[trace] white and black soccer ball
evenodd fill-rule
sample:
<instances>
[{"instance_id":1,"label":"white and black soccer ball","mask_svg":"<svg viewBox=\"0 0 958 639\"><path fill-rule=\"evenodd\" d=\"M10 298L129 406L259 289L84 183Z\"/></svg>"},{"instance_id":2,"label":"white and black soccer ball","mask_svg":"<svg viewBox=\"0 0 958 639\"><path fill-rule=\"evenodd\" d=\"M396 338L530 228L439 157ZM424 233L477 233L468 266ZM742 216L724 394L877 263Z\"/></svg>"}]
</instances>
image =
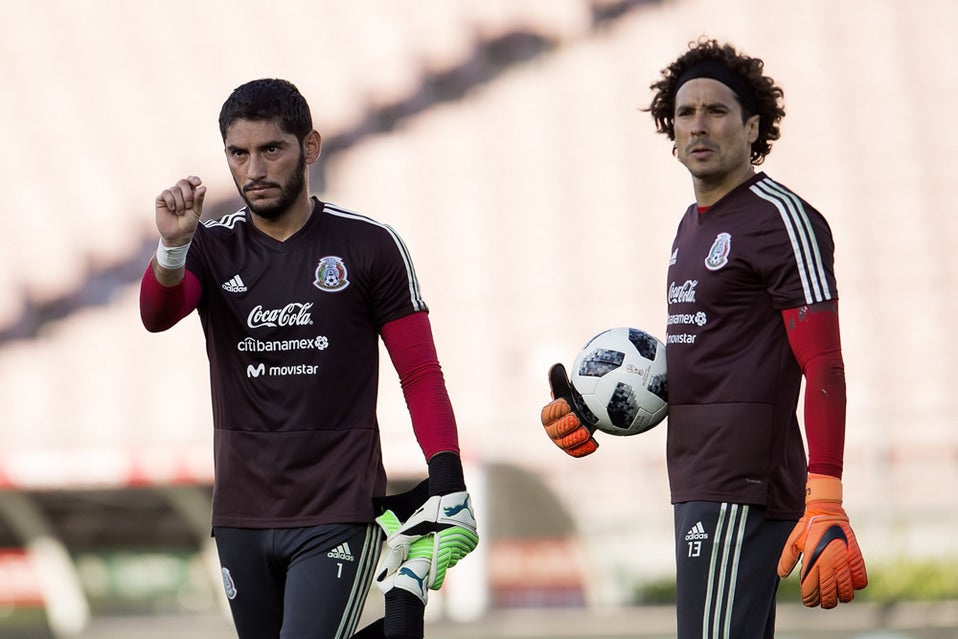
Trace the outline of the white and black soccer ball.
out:
<instances>
[{"instance_id":1,"label":"white and black soccer ball","mask_svg":"<svg viewBox=\"0 0 958 639\"><path fill-rule=\"evenodd\" d=\"M634 435L651 429L666 417L668 410L667 398L665 345L658 339L642 330L625 327L619 327L604 331L591 339L576 356L571 375L573 402L580 417L599 430L614 435Z\"/></svg>"}]
</instances>

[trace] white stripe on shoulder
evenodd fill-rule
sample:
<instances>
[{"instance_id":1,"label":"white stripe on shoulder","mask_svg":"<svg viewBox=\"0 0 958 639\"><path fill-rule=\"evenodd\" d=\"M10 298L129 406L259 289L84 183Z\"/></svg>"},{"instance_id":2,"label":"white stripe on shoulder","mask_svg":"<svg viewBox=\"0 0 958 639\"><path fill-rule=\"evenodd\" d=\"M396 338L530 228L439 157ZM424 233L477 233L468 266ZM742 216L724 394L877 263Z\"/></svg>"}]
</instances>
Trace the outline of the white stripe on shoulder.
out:
<instances>
[{"instance_id":1,"label":"white stripe on shoulder","mask_svg":"<svg viewBox=\"0 0 958 639\"><path fill-rule=\"evenodd\" d=\"M220 218L216 219L207 220L203 222L203 225L208 228L219 227L234 229L239 222L247 222L246 207L235 212L226 215Z\"/></svg>"},{"instance_id":2,"label":"white stripe on shoulder","mask_svg":"<svg viewBox=\"0 0 958 639\"><path fill-rule=\"evenodd\" d=\"M325 203L324 210L329 214L335 216L367 223L383 229L388 233L395 243L403 260L407 276L410 298L413 308L417 311L422 311L426 309L426 305L422 298L417 276L409 251L400 237L392 228L369 217L329 203Z\"/></svg>"},{"instance_id":3,"label":"white stripe on shoulder","mask_svg":"<svg viewBox=\"0 0 958 639\"><path fill-rule=\"evenodd\" d=\"M754 194L775 206L779 213L789 237L799 272L807 304L830 300L832 296L825 271L817 238L804 205L798 196L783 186L768 178L764 178L749 188Z\"/></svg>"}]
</instances>

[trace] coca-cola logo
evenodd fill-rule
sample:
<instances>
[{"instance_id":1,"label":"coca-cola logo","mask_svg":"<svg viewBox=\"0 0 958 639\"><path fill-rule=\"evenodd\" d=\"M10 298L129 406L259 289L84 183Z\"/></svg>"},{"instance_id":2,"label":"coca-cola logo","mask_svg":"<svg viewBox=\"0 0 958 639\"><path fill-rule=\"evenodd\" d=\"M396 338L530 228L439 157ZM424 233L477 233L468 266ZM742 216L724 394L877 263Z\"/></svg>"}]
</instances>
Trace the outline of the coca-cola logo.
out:
<instances>
[{"instance_id":1,"label":"coca-cola logo","mask_svg":"<svg viewBox=\"0 0 958 639\"><path fill-rule=\"evenodd\" d=\"M313 305L312 302L303 303L293 302L281 308L271 309L264 309L260 304L252 309L248 317L248 328L301 326L312 325L312 319L310 310Z\"/></svg>"},{"instance_id":2,"label":"coca-cola logo","mask_svg":"<svg viewBox=\"0 0 958 639\"><path fill-rule=\"evenodd\" d=\"M698 280L687 280L681 285L676 285L675 282L670 283L668 294L668 304L679 303L695 303L695 289L698 283Z\"/></svg>"}]
</instances>

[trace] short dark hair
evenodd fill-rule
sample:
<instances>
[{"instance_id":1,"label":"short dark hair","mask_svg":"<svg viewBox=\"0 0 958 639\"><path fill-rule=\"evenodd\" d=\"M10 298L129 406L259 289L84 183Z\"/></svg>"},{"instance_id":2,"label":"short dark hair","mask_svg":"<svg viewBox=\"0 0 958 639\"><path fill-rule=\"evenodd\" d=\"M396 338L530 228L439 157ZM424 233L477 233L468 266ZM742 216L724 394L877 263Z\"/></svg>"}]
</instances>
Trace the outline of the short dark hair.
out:
<instances>
[{"instance_id":1,"label":"short dark hair","mask_svg":"<svg viewBox=\"0 0 958 639\"><path fill-rule=\"evenodd\" d=\"M757 139L751 144L751 164L760 165L771 150L772 142L780 138L779 122L786 115L782 103L784 91L774 83L773 79L764 75L764 63L761 59L750 57L738 52L731 44L723 44L703 36L696 42L689 42L689 50L661 71L661 79L649 86L655 93L647 110L652 115L658 132L667 135L670 140L675 140L674 123L675 100L679 79L688 69L704 61L715 61L724 65L753 89L757 113L750 113L746 107L742 106L744 120L753 115L759 115L759 130Z\"/></svg>"},{"instance_id":2,"label":"short dark hair","mask_svg":"<svg viewBox=\"0 0 958 639\"><path fill-rule=\"evenodd\" d=\"M313 127L309 106L305 99L294 84L285 80L268 78L251 81L236 88L223 104L219 117L219 126L221 135L225 141L227 129L237 119L256 121L279 119L281 128L286 132L294 135L301 141L309 134Z\"/></svg>"}]
</instances>

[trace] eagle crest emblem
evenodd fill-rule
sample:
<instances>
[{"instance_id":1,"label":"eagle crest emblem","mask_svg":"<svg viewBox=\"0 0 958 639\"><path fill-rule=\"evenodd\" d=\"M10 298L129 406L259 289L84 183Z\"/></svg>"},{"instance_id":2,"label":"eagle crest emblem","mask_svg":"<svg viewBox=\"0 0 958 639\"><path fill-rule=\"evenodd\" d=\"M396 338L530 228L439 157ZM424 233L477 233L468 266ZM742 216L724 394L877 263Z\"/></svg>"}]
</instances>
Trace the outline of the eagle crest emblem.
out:
<instances>
[{"instance_id":1,"label":"eagle crest emblem","mask_svg":"<svg viewBox=\"0 0 958 639\"><path fill-rule=\"evenodd\" d=\"M327 256L320 259L315 272L314 285L321 290L328 292L338 292L348 287L349 283L347 269L341 257L333 256Z\"/></svg>"}]
</instances>

